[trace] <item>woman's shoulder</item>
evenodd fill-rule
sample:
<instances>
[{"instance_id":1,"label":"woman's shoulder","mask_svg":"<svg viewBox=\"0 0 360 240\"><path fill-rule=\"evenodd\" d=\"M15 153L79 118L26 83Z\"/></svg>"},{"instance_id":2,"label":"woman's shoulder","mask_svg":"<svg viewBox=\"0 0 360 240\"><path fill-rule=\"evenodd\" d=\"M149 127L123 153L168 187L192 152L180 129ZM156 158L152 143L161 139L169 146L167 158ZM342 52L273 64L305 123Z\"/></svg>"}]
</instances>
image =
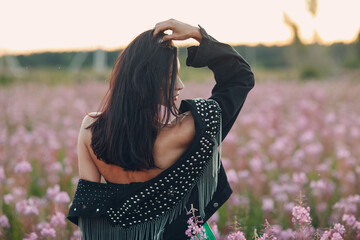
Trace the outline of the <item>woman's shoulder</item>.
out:
<instances>
[{"instance_id":1,"label":"woman's shoulder","mask_svg":"<svg viewBox=\"0 0 360 240\"><path fill-rule=\"evenodd\" d=\"M86 127L93 123L101 113L102 112L89 112L91 113L87 113L84 117L82 121L82 126L85 126Z\"/></svg>"},{"instance_id":2,"label":"woman's shoulder","mask_svg":"<svg viewBox=\"0 0 360 240\"><path fill-rule=\"evenodd\" d=\"M195 126L194 118L191 112L192 111L188 111L181 114L180 113L179 119L180 117L179 122L177 128L174 133L174 136L178 139L180 144L184 144L187 145L193 140L196 131Z\"/></svg>"},{"instance_id":3,"label":"woman's shoulder","mask_svg":"<svg viewBox=\"0 0 360 240\"><path fill-rule=\"evenodd\" d=\"M183 146L184 145L188 145L189 142L191 142L195 134L196 128L195 130L195 125L193 116L191 112L189 111L188 111L181 114L175 119L174 119L170 122L168 127L166 127L159 132L159 139L162 142L166 142L170 145L174 145L174 147L178 147L179 145Z\"/></svg>"}]
</instances>

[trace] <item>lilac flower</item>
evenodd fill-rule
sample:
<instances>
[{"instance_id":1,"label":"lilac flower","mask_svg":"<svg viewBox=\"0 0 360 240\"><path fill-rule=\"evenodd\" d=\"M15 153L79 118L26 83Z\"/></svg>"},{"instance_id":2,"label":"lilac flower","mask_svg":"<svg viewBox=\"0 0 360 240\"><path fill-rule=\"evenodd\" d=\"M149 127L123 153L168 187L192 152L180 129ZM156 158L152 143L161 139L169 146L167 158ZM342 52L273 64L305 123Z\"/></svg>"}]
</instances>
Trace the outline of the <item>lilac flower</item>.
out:
<instances>
[{"instance_id":1,"label":"lilac flower","mask_svg":"<svg viewBox=\"0 0 360 240\"><path fill-rule=\"evenodd\" d=\"M342 235L346 234L345 233L345 227L339 223L336 223L334 226L334 230L336 231Z\"/></svg>"},{"instance_id":2,"label":"lilac flower","mask_svg":"<svg viewBox=\"0 0 360 240\"><path fill-rule=\"evenodd\" d=\"M311 181L310 186L311 187L313 191L313 195L317 196L321 196L324 194L331 194L334 192L335 188L335 186L333 182L327 179L321 179L317 181Z\"/></svg>"},{"instance_id":3,"label":"lilac flower","mask_svg":"<svg viewBox=\"0 0 360 240\"><path fill-rule=\"evenodd\" d=\"M354 230L355 228L360 234L360 221L356 221L356 222L353 226Z\"/></svg>"},{"instance_id":4,"label":"lilac flower","mask_svg":"<svg viewBox=\"0 0 360 240\"><path fill-rule=\"evenodd\" d=\"M292 220L293 224L301 224L305 223L306 224L311 224L311 218L309 213L310 209L310 207L305 208L301 206L295 206L292 211L292 216L293 214Z\"/></svg>"},{"instance_id":5,"label":"lilac flower","mask_svg":"<svg viewBox=\"0 0 360 240\"><path fill-rule=\"evenodd\" d=\"M323 233L320 240L342 240L345 233L345 227L342 225L338 223L334 225L333 229L328 230Z\"/></svg>"},{"instance_id":6,"label":"lilac flower","mask_svg":"<svg viewBox=\"0 0 360 240\"><path fill-rule=\"evenodd\" d=\"M10 226L9 221L6 215L1 215L0 218L0 226L5 228L9 228Z\"/></svg>"},{"instance_id":7,"label":"lilac flower","mask_svg":"<svg viewBox=\"0 0 360 240\"><path fill-rule=\"evenodd\" d=\"M326 210L327 204L326 202L320 202L316 207L317 211L322 212L324 212Z\"/></svg>"},{"instance_id":8,"label":"lilac flower","mask_svg":"<svg viewBox=\"0 0 360 240\"><path fill-rule=\"evenodd\" d=\"M238 177L241 179L247 179L248 178L250 174L248 170L243 170L238 172Z\"/></svg>"},{"instance_id":9,"label":"lilac flower","mask_svg":"<svg viewBox=\"0 0 360 240\"><path fill-rule=\"evenodd\" d=\"M50 237L54 238L56 237L56 233L55 229L51 228L43 228L40 233L42 237L43 236L46 237Z\"/></svg>"},{"instance_id":10,"label":"lilac flower","mask_svg":"<svg viewBox=\"0 0 360 240\"><path fill-rule=\"evenodd\" d=\"M227 240L246 240L244 233L240 231L236 231L238 232L231 233L227 236Z\"/></svg>"},{"instance_id":11,"label":"lilac flower","mask_svg":"<svg viewBox=\"0 0 360 240\"><path fill-rule=\"evenodd\" d=\"M82 232L78 229L74 231L73 234L73 236L69 239L72 240L81 240L82 233L80 233Z\"/></svg>"},{"instance_id":12,"label":"lilac flower","mask_svg":"<svg viewBox=\"0 0 360 240\"><path fill-rule=\"evenodd\" d=\"M38 235L34 232L32 232L32 234L31 232L27 238L23 238L23 240L37 240L38 239Z\"/></svg>"},{"instance_id":13,"label":"lilac flower","mask_svg":"<svg viewBox=\"0 0 360 240\"><path fill-rule=\"evenodd\" d=\"M284 209L288 212L292 212L293 208L294 208L295 204L294 202L288 202L284 204Z\"/></svg>"},{"instance_id":14,"label":"lilac flower","mask_svg":"<svg viewBox=\"0 0 360 240\"><path fill-rule=\"evenodd\" d=\"M14 187L16 188L12 189L12 194L14 197L18 197L21 198L25 196L26 194L26 190L24 188L20 187Z\"/></svg>"},{"instance_id":15,"label":"lilac flower","mask_svg":"<svg viewBox=\"0 0 360 240\"><path fill-rule=\"evenodd\" d=\"M215 212L209 219L208 221L210 222L217 223L219 220L219 213L217 212Z\"/></svg>"},{"instance_id":16,"label":"lilac flower","mask_svg":"<svg viewBox=\"0 0 360 240\"><path fill-rule=\"evenodd\" d=\"M332 236L331 240L343 240L343 237L339 234L341 233L335 232Z\"/></svg>"},{"instance_id":17,"label":"lilac flower","mask_svg":"<svg viewBox=\"0 0 360 240\"><path fill-rule=\"evenodd\" d=\"M233 186L235 186L236 183L237 185L239 180L236 172L234 169L229 169L227 172L227 176L229 183Z\"/></svg>"},{"instance_id":18,"label":"lilac flower","mask_svg":"<svg viewBox=\"0 0 360 240\"><path fill-rule=\"evenodd\" d=\"M268 197L264 197L262 201L262 210L265 211L273 211L274 209L274 200Z\"/></svg>"},{"instance_id":19,"label":"lilac flower","mask_svg":"<svg viewBox=\"0 0 360 240\"><path fill-rule=\"evenodd\" d=\"M30 198L31 199L23 200L22 200L16 203L16 211L19 213L21 213L27 216L28 215L34 214L35 215L39 215L39 212L38 207L34 199Z\"/></svg>"},{"instance_id":20,"label":"lilac flower","mask_svg":"<svg viewBox=\"0 0 360 240\"><path fill-rule=\"evenodd\" d=\"M0 182L2 182L6 180L6 178L5 174L4 169L1 165L0 167Z\"/></svg>"},{"instance_id":21,"label":"lilac flower","mask_svg":"<svg viewBox=\"0 0 360 240\"><path fill-rule=\"evenodd\" d=\"M14 172L17 173L27 173L32 171L32 167L31 167L30 163L29 163L26 161L22 161L20 162L15 165Z\"/></svg>"},{"instance_id":22,"label":"lilac flower","mask_svg":"<svg viewBox=\"0 0 360 240\"><path fill-rule=\"evenodd\" d=\"M288 229L281 231L279 235L279 238L282 239L294 239L295 233L292 229Z\"/></svg>"},{"instance_id":23,"label":"lilac flower","mask_svg":"<svg viewBox=\"0 0 360 240\"><path fill-rule=\"evenodd\" d=\"M299 141L302 143L306 143L314 141L315 137L315 133L311 130L309 130L305 132L300 136Z\"/></svg>"},{"instance_id":24,"label":"lilac flower","mask_svg":"<svg viewBox=\"0 0 360 240\"><path fill-rule=\"evenodd\" d=\"M237 136L231 132L226 136L226 137L224 141L229 144L236 144L237 140Z\"/></svg>"},{"instance_id":25,"label":"lilac flower","mask_svg":"<svg viewBox=\"0 0 360 240\"><path fill-rule=\"evenodd\" d=\"M342 212L347 214L351 214L355 215L357 212L357 206L356 204L360 202L360 196L358 195L354 195L352 196L348 196L350 197L340 199L340 201L336 203L333 207L334 210L338 210Z\"/></svg>"},{"instance_id":26,"label":"lilac flower","mask_svg":"<svg viewBox=\"0 0 360 240\"><path fill-rule=\"evenodd\" d=\"M11 194L5 194L3 198L5 203L8 204L10 204L14 199L13 195Z\"/></svg>"},{"instance_id":27,"label":"lilac flower","mask_svg":"<svg viewBox=\"0 0 360 240\"><path fill-rule=\"evenodd\" d=\"M344 214L342 218L342 222L343 220L347 225L352 226L356 223L356 219L354 215L348 214Z\"/></svg>"},{"instance_id":28,"label":"lilac flower","mask_svg":"<svg viewBox=\"0 0 360 240\"><path fill-rule=\"evenodd\" d=\"M210 224L211 228L211 229L216 239L220 239L220 235L217 224L214 222L213 222Z\"/></svg>"},{"instance_id":29,"label":"lilac flower","mask_svg":"<svg viewBox=\"0 0 360 240\"><path fill-rule=\"evenodd\" d=\"M301 172L297 173L293 173L292 178L293 182L302 186L302 185L306 184L308 180L305 173L304 172Z\"/></svg>"},{"instance_id":30,"label":"lilac flower","mask_svg":"<svg viewBox=\"0 0 360 240\"><path fill-rule=\"evenodd\" d=\"M258 240L277 240L277 238L269 235L270 234L265 233L259 237Z\"/></svg>"},{"instance_id":31,"label":"lilac flower","mask_svg":"<svg viewBox=\"0 0 360 240\"><path fill-rule=\"evenodd\" d=\"M54 201L58 203L68 203L70 200L69 196L67 192L60 192L54 197Z\"/></svg>"},{"instance_id":32,"label":"lilac flower","mask_svg":"<svg viewBox=\"0 0 360 240\"><path fill-rule=\"evenodd\" d=\"M65 226L66 224L65 219L65 215L61 212L56 212L51 218L50 224L55 227L58 226Z\"/></svg>"},{"instance_id":33,"label":"lilac flower","mask_svg":"<svg viewBox=\"0 0 360 240\"><path fill-rule=\"evenodd\" d=\"M39 230L43 229L44 228L50 228L50 226L51 228L50 223L46 222L40 222L36 225L36 229Z\"/></svg>"},{"instance_id":34,"label":"lilac flower","mask_svg":"<svg viewBox=\"0 0 360 240\"><path fill-rule=\"evenodd\" d=\"M62 166L60 162L55 162L51 163L48 167L47 165L46 170L49 174L56 173L62 170Z\"/></svg>"},{"instance_id":35,"label":"lilac flower","mask_svg":"<svg viewBox=\"0 0 360 240\"><path fill-rule=\"evenodd\" d=\"M228 201L230 202L228 203L232 205L230 206L239 206L241 203L241 197L237 194L232 194L229 199Z\"/></svg>"},{"instance_id":36,"label":"lilac flower","mask_svg":"<svg viewBox=\"0 0 360 240\"><path fill-rule=\"evenodd\" d=\"M321 240L328 240L331 236L331 231L325 231L322 235L320 239Z\"/></svg>"},{"instance_id":37,"label":"lilac flower","mask_svg":"<svg viewBox=\"0 0 360 240\"><path fill-rule=\"evenodd\" d=\"M191 240L199 240L206 239L207 237L205 230L203 226L199 226L198 223L200 223L204 222L197 219L201 216L195 216L195 211L197 211L197 209L193 208L193 205L191 209L187 214L190 215L192 215L188 220L187 222L188 226L187 230L185 232L186 236L190 237Z\"/></svg>"},{"instance_id":38,"label":"lilac flower","mask_svg":"<svg viewBox=\"0 0 360 240\"><path fill-rule=\"evenodd\" d=\"M270 233L275 236L278 236L282 231L282 226L280 225L274 224L276 225L271 225L270 229Z\"/></svg>"},{"instance_id":39,"label":"lilac flower","mask_svg":"<svg viewBox=\"0 0 360 240\"><path fill-rule=\"evenodd\" d=\"M252 159L251 158L249 165L250 163L250 167L253 172L261 172L262 170L262 162L260 158L256 157Z\"/></svg>"},{"instance_id":40,"label":"lilac flower","mask_svg":"<svg viewBox=\"0 0 360 240\"><path fill-rule=\"evenodd\" d=\"M55 196L60 192L60 187L57 183L55 186L51 188L50 186L47 190L47 194L46 194L49 199L54 200Z\"/></svg>"}]
</instances>

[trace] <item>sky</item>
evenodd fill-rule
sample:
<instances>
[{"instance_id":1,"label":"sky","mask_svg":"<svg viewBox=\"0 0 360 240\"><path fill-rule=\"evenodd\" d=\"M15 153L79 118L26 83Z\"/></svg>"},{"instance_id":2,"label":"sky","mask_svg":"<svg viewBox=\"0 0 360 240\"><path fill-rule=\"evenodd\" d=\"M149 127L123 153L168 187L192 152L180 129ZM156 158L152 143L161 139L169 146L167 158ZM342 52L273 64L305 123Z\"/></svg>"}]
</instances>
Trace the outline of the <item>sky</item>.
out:
<instances>
[{"instance_id":1,"label":"sky","mask_svg":"<svg viewBox=\"0 0 360 240\"><path fill-rule=\"evenodd\" d=\"M255 45L260 43L268 45L281 45L289 43L293 35L284 22L284 12L299 25L300 35L304 41L308 43L312 41L315 29L324 43L328 44L340 41L349 42L354 40L360 28L360 0L318 0L318 12L315 18L307 11L306 0L225 0L218 1L208 0L183 0L179 1L161 0L111 0L94 1L90 0L64 0L60 1L46 0L0 0L0 55L9 54L27 54L33 52L83 50L91 50L99 48L108 50L115 49L125 46L140 33L154 27L156 23L172 18L194 25L200 24L207 32L218 40L226 43ZM187 40L185 44L193 44L195 40ZM184 44L178 41L177 45Z\"/></svg>"}]
</instances>

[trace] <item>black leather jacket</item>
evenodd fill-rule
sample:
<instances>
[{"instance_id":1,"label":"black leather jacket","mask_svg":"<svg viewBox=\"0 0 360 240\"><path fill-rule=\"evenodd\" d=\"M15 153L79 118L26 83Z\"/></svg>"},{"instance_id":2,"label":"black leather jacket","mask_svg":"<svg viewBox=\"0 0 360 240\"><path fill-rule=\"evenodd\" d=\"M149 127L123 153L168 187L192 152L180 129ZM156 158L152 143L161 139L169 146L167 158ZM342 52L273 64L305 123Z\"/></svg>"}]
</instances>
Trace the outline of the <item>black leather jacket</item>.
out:
<instances>
[{"instance_id":1,"label":"black leather jacket","mask_svg":"<svg viewBox=\"0 0 360 240\"><path fill-rule=\"evenodd\" d=\"M80 180L72 203L67 218L75 224L79 224L79 219L85 223L87 239L94 239L92 230L101 224L103 232L115 231L111 239L128 239L129 232L122 229L141 225L135 232L152 232L160 231L162 234L152 239L187 239L185 232L189 216L183 208L190 209L192 203L196 209L203 209L202 216L205 222L225 203L232 193L227 177L217 152L217 147L226 136L233 125L244 103L248 93L254 86L254 76L248 64L231 46L219 42L207 34L200 25L202 39L199 46L189 47L186 65L194 67L208 67L213 71L216 83L209 99L189 99L181 101L180 112L191 111L194 117L196 133L194 141L189 148L177 162L158 176L144 183L118 184L110 183L104 184ZM210 161L216 158L216 162Z\"/></svg>"},{"instance_id":2,"label":"black leather jacket","mask_svg":"<svg viewBox=\"0 0 360 240\"><path fill-rule=\"evenodd\" d=\"M207 67L213 71L216 83L212 90L212 96L208 99L214 99L220 106L222 114L222 140L224 140L238 116L246 99L248 93L255 85L254 75L249 65L239 53L234 50L231 46L219 42L208 34L201 26L199 26L203 37L199 46L193 46L188 48L187 66L198 67ZM232 193L232 190L228 182L227 177L222 164L221 165L218 180L218 185L212 199L206 207L204 223L228 200ZM189 215L184 215L166 228L164 234L164 239L182 240L187 238L183 235L187 227L187 222ZM196 189L189 199L189 203L195 203L195 208L197 208L198 196ZM179 109L187 112L186 107ZM190 209L189 204L187 208Z\"/></svg>"}]
</instances>

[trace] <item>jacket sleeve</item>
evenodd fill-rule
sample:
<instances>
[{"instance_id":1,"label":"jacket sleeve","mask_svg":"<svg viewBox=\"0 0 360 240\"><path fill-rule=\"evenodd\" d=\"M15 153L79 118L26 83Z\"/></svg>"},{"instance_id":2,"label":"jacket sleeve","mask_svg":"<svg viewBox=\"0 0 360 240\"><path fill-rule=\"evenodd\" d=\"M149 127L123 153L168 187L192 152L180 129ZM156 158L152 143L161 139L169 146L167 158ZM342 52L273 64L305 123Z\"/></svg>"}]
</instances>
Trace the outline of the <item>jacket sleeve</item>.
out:
<instances>
[{"instance_id":1,"label":"jacket sleeve","mask_svg":"<svg viewBox=\"0 0 360 240\"><path fill-rule=\"evenodd\" d=\"M186 61L187 66L197 67L204 67L206 66L213 71L216 83L212 90L212 94L210 98L216 101L220 106L222 113L222 140L224 140L234 123L244 103L248 93L254 86L254 75L249 65L239 53L229 45L219 42L211 36L199 25L200 31L202 35L202 39L199 46L192 46L187 48L188 54Z\"/></svg>"}]
</instances>

